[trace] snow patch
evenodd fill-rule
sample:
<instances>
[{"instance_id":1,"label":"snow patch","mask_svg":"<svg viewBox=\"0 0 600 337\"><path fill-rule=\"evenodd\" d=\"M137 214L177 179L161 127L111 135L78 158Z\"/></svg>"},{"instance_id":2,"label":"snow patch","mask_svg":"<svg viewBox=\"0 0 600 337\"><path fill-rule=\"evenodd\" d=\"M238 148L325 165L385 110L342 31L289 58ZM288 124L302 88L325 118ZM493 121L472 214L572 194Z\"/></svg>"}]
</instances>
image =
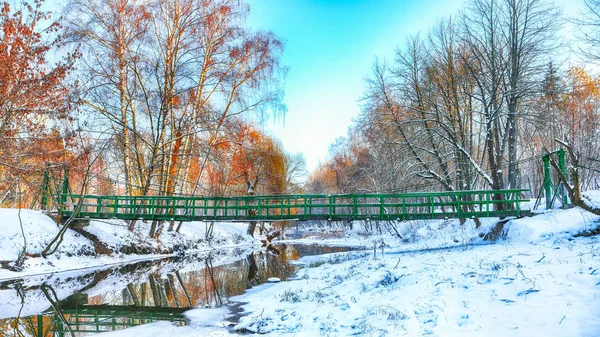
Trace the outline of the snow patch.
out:
<instances>
[{"instance_id":1,"label":"snow patch","mask_svg":"<svg viewBox=\"0 0 600 337\"><path fill-rule=\"evenodd\" d=\"M29 257L25 260L23 272L16 272L0 268L0 280L46 273L94 268L136 261L161 258L181 252L191 253L205 251L211 249L255 245L256 241L246 233L247 225L243 223L215 223L210 239L205 236L211 224L204 222L183 222L180 233L164 230L158 239L148 238L151 222L137 221L135 232L129 232L127 221L115 220L92 221L81 230L91 234L111 249L114 253L110 255L96 255L93 243L81 234L71 229L65 232L63 241L56 253L46 258L36 257ZM27 243L27 254L40 254L61 228L50 217L39 211L20 209L0 209L0 218L2 222L2 231L0 231L0 261L15 261L23 246L23 238L19 218L20 214Z\"/></svg>"},{"instance_id":2,"label":"snow patch","mask_svg":"<svg viewBox=\"0 0 600 337\"><path fill-rule=\"evenodd\" d=\"M550 238L559 238L564 239L569 238L580 232L598 227L598 221L600 221L600 217L586 211L580 208L574 208L565 210L549 210L532 217L527 217L513 220L506 224L504 228L506 239L513 242L523 241L526 242L538 242L546 240Z\"/></svg>"},{"instance_id":3,"label":"snow patch","mask_svg":"<svg viewBox=\"0 0 600 337\"><path fill-rule=\"evenodd\" d=\"M24 209L4 209L0 208L0 217L2 224L0 234L0 260L7 261L13 261L17 259L24 243L20 225L19 216L22 222L27 244L27 253L32 254L38 254L42 252L59 231L59 227L52 219L41 212ZM64 236L64 239L58 251L58 255L75 255L83 252L91 254L93 250L90 241L83 237L79 234L72 231L67 231Z\"/></svg>"}]
</instances>

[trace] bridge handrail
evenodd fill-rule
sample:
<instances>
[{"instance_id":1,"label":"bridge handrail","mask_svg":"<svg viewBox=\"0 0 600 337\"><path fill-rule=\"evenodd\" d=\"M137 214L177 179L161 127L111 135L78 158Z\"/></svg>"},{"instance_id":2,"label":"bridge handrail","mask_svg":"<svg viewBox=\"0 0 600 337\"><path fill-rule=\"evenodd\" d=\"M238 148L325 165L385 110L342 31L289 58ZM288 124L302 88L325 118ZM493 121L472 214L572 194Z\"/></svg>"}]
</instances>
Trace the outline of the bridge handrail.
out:
<instances>
[{"instance_id":1,"label":"bridge handrail","mask_svg":"<svg viewBox=\"0 0 600 337\"><path fill-rule=\"evenodd\" d=\"M138 219L149 220L178 220L183 221L206 220L312 220L359 220L363 219L384 220L396 220L508 216L520 216L526 213L520 204L529 200L520 197L520 193L529 191L524 189L510 190L483 190L401 193L314 194L218 197L154 196L117 196L61 194L60 212L62 216L69 216L75 213L75 205L80 204L81 208L77 212L76 216L102 219L115 218L130 220ZM80 202L66 202L69 198Z\"/></svg>"},{"instance_id":2,"label":"bridge handrail","mask_svg":"<svg viewBox=\"0 0 600 337\"><path fill-rule=\"evenodd\" d=\"M152 199L157 200L220 200L251 199L255 200L276 199L325 198L335 197L336 198L351 198L356 197L369 198L390 197L395 198L408 197L449 196L456 196L490 194L509 194L525 192L531 191L527 189L508 189L506 190L465 190L455 191L433 192L417 192L395 193L359 193L337 194L313 194L259 195L227 196L211 197L213 196L154 196L148 195L144 196L104 195L86 194L82 195L76 194L58 194L61 196L80 198L80 197L93 199L100 198L107 200L117 198L120 200L127 200L131 199L142 200L148 200Z\"/></svg>"}]
</instances>

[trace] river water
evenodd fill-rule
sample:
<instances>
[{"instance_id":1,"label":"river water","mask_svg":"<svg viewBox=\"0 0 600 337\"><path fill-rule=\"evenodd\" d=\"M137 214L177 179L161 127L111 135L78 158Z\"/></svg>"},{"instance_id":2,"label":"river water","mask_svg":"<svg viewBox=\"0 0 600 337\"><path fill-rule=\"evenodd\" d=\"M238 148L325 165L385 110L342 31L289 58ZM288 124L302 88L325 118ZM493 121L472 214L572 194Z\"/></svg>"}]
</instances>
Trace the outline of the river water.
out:
<instances>
[{"instance_id":1,"label":"river water","mask_svg":"<svg viewBox=\"0 0 600 337\"><path fill-rule=\"evenodd\" d=\"M281 244L274 250L244 248L217 250L195 255L134 263L92 271L76 271L37 276L0 282L0 336L86 336L108 331L122 329L161 320L168 320L180 325L187 324L183 312L192 308L215 308L228 305L232 312L239 311L239 304L229 302L228 298L241 294L248 289L274 277L285 280L293 276L298 265L293 262L301 257L348 251L354 248L315 245Z\"/></svg>"}]
</instances>

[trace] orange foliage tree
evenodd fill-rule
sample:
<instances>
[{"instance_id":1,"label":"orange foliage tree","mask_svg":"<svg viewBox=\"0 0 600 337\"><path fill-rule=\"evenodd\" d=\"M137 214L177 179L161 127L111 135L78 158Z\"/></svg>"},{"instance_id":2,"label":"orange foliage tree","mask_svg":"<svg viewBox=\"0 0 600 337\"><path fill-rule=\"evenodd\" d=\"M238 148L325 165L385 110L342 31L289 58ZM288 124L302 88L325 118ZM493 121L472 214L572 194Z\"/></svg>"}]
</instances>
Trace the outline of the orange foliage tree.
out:
<instances>
[{"instance_id":1,"label":"orange foliage tree","mask_svg":"<svg viewBox=\"0 0 600 337\"><path fill-rule=\"evenodd\" d=\"M574 66L570 68L567 76L566 91L563 102L562 124L566 126L565 134L562 136L566 136L571 145L583 146L592 137L597 133L599 124L600 111L600 77L593 77L586 71L582 68Z\"/></svg>"},{"instance_id":2,"label":"orange foliage tree","mask_svg":"<svg viewBox=\"0 0 600 337\"><path fill-rule=\"evenodd\" d=\"M351 139L339 138L330 148L330 157L328 161L321 165L313 172L309 178L309 190L314 193L325 193L329 194L361 192L378 192L378 187L373 182L372 175L374 171L374 164L373 156L369 148L363 144L362 145L357 137Z\"/></svg>"},{"instance_id":3,"label":"orange foliage tree","mask_svg":"<svg viewBox=\"0 0 600 337\"><path fill-rule=\"evenodd\" d=\"M522 151L532 158L539 157L545 148L551 151L561 146L555 141L558 139L570 144L579 156L579 165L587 168L580 171L581 189L596 188L600 187L596 169L598 165L597 159L600 155L600 135L598 131L600 127L600 77L593 76L583 68L575 66L560 72L550 63L543 85L544 91L534 106L536 119L536 123L523 126L522 134L526 135L521 145ZM541 161L537 160L528 165L523 165L522 170L529 179L539 185L543 178L543 172Z\"/></svg>"},{"instance_id":4,"label":"orange foliage tree","mask_svg":"<svg viewBox=\"0 0 600 337\"><path fill-rule=\"evenodd\" d=\"M63 44L58 32L62 29L58 21L51 21L51 14L41 10L43 0L36 0L31 3L25 1L16 3L0 2L0 83L0 205L21 205L30 200L38 187L45 166L44 161L65 161L70 135L61 123L70 121L68 89L65 84L67 76L73 69L73 64L78 55L76 52L66 54L62 57L56 57L55 50ZM49 54L52 54L57 61L49 61Z\"/></svg>"},{"instance_id":5,"label":"orange foliage tree","mask_svg":"<svg viewBox=\"0 0 600 337\"><path fill-rule=\"evenodd\" d=\"M579 155L579 164L583 167L592 168L598 166L597 159L600 155L600 135L597 130L600 130L600 77L594 77L588 73L585 69L574 66L569 69L565 85L566 92L561 102L562 110L560 125L563 125L562 139L567 141ZM585 169L580 172L579 179L583 189L600 187L598 184L597 173L592 170Z\"/></svg>"},{"instance_id":6,"label":"orange foliage tree","mask_svg":"<svg viewBox=\"0 0 600 337\"><path fill-rule=\"evenodd\" d=\"M285 193L291 183L287 173L290 167L288 159L278 142L248 123L239 120L229 123L227 136L213 142L220 145L214 147L212 159L208 166L207 171L208 190L210 195L239 195L248 194L275 195ZM248 233L252 236L258 222L251 221L248 228Z\"/></svg>"},{"instance_id":7,"label":"orange foliage tree","mask_svg":"<svg viewBox=\"0 0 600 337\"><path fill-rule=\"evenodd\" d=\"M209 166L208 173L209 190L212 194L219 195L264 194L280 194L286 191L286 157L279 143L250 124L238 120L230 127L230 131L227 141L221 140L214 151L213 160Z\"/></svg>"}]
</instances>

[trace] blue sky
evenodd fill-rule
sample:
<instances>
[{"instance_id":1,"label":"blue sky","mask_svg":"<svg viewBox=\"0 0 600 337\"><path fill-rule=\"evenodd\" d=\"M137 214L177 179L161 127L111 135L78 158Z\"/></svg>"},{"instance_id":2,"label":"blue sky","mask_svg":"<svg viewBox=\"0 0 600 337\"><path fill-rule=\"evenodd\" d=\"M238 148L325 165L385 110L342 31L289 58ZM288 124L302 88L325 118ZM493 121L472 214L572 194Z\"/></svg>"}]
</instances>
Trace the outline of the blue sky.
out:
<instances>
[{"instance_id":1,"label":"blue sky","mask_svg":"<svg viewBox=\"0 0 600 337\"><path fill-rule=\"evenodd\" d=\"M265 125L266 132L280 139L287 151L304 153L309 171L315 168L319 162L326 159L329 145L338 137L346 135L347 130L360 108L358 102L363 93L364 79L368 74L376 57L392 60L397 46L402 46L408 36L420 32L425 33L438 19L457 13L463 6L465 0L248 0L251 7L248 23L253 29L271 30L286 42L282 63L290 67L285 86L285 101L288 111L284 122L270 122ZM555 2L566 8L566 13L574 13L574 8L579 8L583 0L561 0Z\"/></svg>"},{"instance_id":2,"label":"blue sky","mask_svg":"<svg viewBox=\"0 0 600 337\"><path fill-rule=\"evenodd\" d=\"M287 151L304 153L309 171L315 168L319 161L325 161L329 145L338 137L345 135L352 120L359 112L359 100L363 93L364 78L368 75L376 57L393 58L395 46L404 41L407 36L427 29L439 18L455 13L461 6L463 0L258 0L250 0L251 9L248 24L254 29L272 30L286 43L282 62L289 67L285 88L285 100L288 110L285 121L269 122L265 127L268 133L280 139Z\"/></svg>"}]
</instances>

